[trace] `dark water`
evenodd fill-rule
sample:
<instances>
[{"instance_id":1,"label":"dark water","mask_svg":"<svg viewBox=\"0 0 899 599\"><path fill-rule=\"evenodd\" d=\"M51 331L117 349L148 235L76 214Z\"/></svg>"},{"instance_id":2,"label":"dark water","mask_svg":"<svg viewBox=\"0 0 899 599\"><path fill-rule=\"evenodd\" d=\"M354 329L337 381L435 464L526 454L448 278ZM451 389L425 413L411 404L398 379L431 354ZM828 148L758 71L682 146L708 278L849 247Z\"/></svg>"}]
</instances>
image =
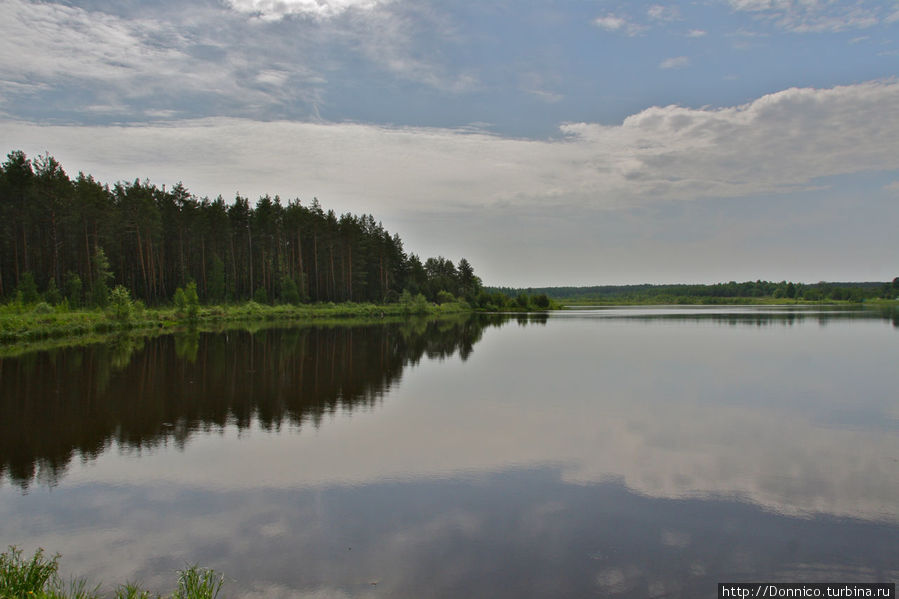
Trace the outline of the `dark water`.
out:
<instances>
[{"instance_id":1,"label":"dark water","mask_svg":"<svg viewBox=\"0 0 899 599\"><path fill-rule=\"evenodd\" d=\"M138 581L159 591L171 590L176 569L197 561L227 574L226 597L715 597L717 581L897 581L899 574L899 321L891 313L754 308L577 310L545 317L500 317L397 324L180 334L0 359L0 543L63 553L63 570L109 583Z\"/></svg>"}]
</instances>

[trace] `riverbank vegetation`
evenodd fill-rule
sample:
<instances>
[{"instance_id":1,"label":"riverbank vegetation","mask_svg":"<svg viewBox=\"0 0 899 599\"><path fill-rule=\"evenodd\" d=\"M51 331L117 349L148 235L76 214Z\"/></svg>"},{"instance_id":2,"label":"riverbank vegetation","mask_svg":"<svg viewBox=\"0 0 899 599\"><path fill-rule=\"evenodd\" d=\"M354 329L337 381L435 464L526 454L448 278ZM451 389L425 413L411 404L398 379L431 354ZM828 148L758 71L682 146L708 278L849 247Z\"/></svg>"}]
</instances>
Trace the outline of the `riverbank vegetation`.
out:
<instances>
[{"instance_id":1,"label":"riverbank vegetation","mask_svg":"<svg viewBox=\"0 0 899 599\"><path fill-rule=\"evenodd\" d=\"M899 276L890 282L862 282L842 283L822 282L807 284L784 281L776 282L758 280L739 283L733 281L708 285L684 284L654 285L650 284L609 286L525 288L486 287L484 293L501 293L507 296L516 296L520 294L544 294L554 302L570 305L687 304L737 304L839 302L857 303L882 300L888 301L899 298Z\"/></svg>"},{"instance_id":2,"label":"riverbank vegetation","mask_svg":"<svg viewBox=\"0 0 899 599\"><path fill-rule=\"evenodd\" d=\"M43 301L36 304L22 304L14 302L0 306L0 344L24 343L63 337L79 337L123 331L158 330L255 321L288 323L300 321L324 321L330 319L379 319L404 316L434 316L471 311L470 305L453 299L440 304L428 302L421 294L413 296L405 291L396 302L390 304L354 303L281 304L277 305L260 304L251 300L240 304L202 305L194 299L187 299L182 303L175 302L171 305L148 308L141 302L130 299L127 290L122 287L114 290L106 309L93 308L71 309L64 303L53 306Z\"/></svg>"},{"instance_id":3,"label":"riverbank vegetation","mask_svg":"<svg viewBox=\"0 0 899 599\"><path fill-rule=\"evenodd\" d=\"M544 295L521 294L511 297L498 293L491 294L481 291L468 302L445 292L438 293L436 302L429 302L423 294L412 294L405 289L393 303L326 302L322 303L275 304L259 303L252 300L237 304L221 304L205 305L200 303L194 282L182 289L177 288L172 304L148 307L140 300L133 300L125 287L119 285L111 291L105 308L93 307L71 308L66 300L51 304L39 294L36 302L26 304L19 298L0 306L0 345L33 345L39 342L62 338L87 340L92 336L128 331L147 332L259 322L287 324L306 321L323 322L336 319L377 320L412 316L435 317L468 312L539 312L557 308L558 304Z\"/></svg>"},{"instance_id":4,"label":"riverbank vegetation","mask_svg":"<svg viewBox=\"0 0 899 599\"><path fill-rule=\"evenodd\" d=\"M23 558L21 549L10 547L8 551L0 554L0 596L4 599L98 599L107 595L101 593L100 586L90 586L86 580L81 578L65 581L59 575L59 555L49 557L39 548L31 558ZM164 596L173 599L216 599L224 583L224 577L212 570L189 566L177 572L177 585L173 593ZM113 596L117 599L163 599L161 595L153 594L134 583L124 583L116 588Z\"/></svg>"}]
</instances>

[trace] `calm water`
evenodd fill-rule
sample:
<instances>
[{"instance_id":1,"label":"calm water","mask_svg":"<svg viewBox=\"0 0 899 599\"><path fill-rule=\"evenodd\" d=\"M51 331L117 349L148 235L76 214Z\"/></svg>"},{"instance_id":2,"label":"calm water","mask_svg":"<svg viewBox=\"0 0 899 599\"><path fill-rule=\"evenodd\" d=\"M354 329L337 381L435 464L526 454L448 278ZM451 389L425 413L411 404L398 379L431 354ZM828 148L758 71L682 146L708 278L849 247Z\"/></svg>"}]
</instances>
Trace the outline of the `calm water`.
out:
<instances>
[{"instance_id":1,"label":"calm water","mask_svg":"<svg viewBox=\"0 0 899 599\"><path fill-rule=\"evenodd\" d=\"M868 312L753 308L576 310L549 316L172 335L0 359L0 544L63 553L63 570L108 583L138 581L159 591L171 590L174 570L195 561L226 573L225 597L715 597L718 580L898 581L899 560L899 317Z\"/></svg>"}]
</instances>

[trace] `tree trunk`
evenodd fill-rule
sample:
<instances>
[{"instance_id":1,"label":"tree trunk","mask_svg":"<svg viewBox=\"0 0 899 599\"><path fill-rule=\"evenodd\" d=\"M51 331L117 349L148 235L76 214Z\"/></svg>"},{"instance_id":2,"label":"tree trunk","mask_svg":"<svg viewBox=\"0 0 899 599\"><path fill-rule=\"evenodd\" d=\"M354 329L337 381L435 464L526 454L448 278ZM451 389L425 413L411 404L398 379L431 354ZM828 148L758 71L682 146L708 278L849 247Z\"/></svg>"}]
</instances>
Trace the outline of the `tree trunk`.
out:
<instances>
[{"instance_id":1,"label":"tree trunk","mask_svg":"<svg viewBox=\"0 0 899 599\"><path fill-rule=\"evenodd\" d=\"M144 258L143 251L143 246L139 229L137 226L136 231L138 247L138 253L141 270L143 276L144 282L144 286L147 300L149 297L149 286L147 276L147 271Z\"/></svg>"}]
</instances>

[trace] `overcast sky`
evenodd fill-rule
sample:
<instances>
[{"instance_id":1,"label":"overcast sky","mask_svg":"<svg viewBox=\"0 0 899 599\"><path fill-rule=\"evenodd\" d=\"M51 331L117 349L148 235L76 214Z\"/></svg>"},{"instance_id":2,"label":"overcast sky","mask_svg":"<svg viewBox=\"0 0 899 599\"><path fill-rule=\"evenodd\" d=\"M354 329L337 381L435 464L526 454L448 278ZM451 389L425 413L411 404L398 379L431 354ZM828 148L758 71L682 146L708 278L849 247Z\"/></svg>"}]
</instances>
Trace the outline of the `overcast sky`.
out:
<instances>
[{"instance_id":1,"label":"overcast sky","mask_svg":"<svg viewBox=\"0 0 899 599\"><path fill-rule=\"evenodd\" d=\"M888 0L700 0L685 2L522 0L76 0L58 1L0 0L0 152L52 153L72 177L81 169L106 182L147 178L158 185L181 182L198 197L274 194L307 202L317 196L327 210L371 213L419 256L467 257L487 284L526 286L745 280L887 280L899 275L899 2Z\"/></svg>"}]
</instances>

